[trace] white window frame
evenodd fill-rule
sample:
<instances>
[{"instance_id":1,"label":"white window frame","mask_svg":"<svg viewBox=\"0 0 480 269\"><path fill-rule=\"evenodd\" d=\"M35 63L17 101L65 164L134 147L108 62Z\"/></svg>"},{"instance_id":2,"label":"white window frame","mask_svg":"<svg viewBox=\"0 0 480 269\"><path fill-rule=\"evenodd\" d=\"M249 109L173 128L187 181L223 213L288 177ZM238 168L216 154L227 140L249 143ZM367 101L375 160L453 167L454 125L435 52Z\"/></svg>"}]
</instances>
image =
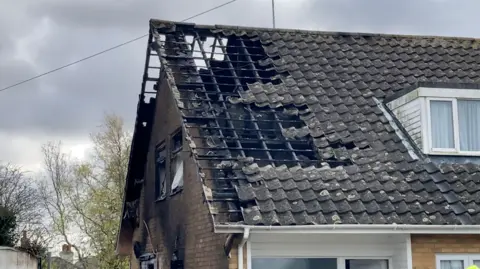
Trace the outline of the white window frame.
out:
<instances>
[{"instance_id":1,"label":"white window frame","mask_svg":"<svg viewBox=\"0 0 480 269\"><path fill-rule=\"evenodd\" d=\"M471 265L473 265L473 261L476 260L480 260L480 254L473 254L463 253L461 254L436 254L436 269L440 269L440 261L445 260L445 261L458 260L463 260L464 262L464 266L465 268Z\"/></svg>"},{"instance_id":2,"label":"white window frame","mask_svg":"<svg viewBox=\"0 0 480 269\"><path fill-rule=\"evenodd\" d=\"M467 100L480 101L480 99L474 98L462 98L440 97L427 97L426 100L426 112L428 128L426 129L428 130L426 135L428 143L427 152L429 154L447 155L470 156L480 156L480 151L461 151L460 148L459 125L458 111L457 100ZM431 117L431 112L430 107L431 101L452 101L453 124L454 148L433 148L432 126Z\"/></svg>"},{"instance_id":3,"label":"white window frame","mask_svg":"<svg viewBox=\"0 0 480 269\"><path fill-rule=\"evenodd\" d=\"M392 258L390 257L376 256L363 256L359 257L355 256L287 256L281 255L283 256L257 256L251 257L252 260L258 258L262 259L263 258L273 259L277 258L281 258L296 259L294 258L303 259L336 259L337 263L337 268L335 269L345 269L346 267L346 260L387 260L388 265L387 269L394 269L392 266ZM252 269L252 262L248 262L248 269Z\"/></svg>"}]
</instances>

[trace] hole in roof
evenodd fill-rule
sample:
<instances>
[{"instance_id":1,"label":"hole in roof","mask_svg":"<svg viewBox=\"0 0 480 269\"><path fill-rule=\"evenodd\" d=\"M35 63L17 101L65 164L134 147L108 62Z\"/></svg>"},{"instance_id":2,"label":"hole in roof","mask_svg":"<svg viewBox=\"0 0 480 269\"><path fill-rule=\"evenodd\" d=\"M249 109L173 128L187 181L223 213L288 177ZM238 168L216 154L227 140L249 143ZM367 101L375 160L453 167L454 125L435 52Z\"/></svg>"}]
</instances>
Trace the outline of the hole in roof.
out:
<instances>
[{"instance_id":1,"label":"hole in roof","mask_svg":"<svg viewBox=\"0 0 480 269\"><path fill-rule=\"evenodd\" d=\"M332 148L336 149L345 147L345 144L341 142L343 141L337 140L335 141L331 142L330 141L329 146Z\"/></svg>"},{"instance_id":2,"label":"hole in roof","mask_svg":"<svg viewBox=\"0 0 480 269\"><path fill-rule=\"evenodd\" d=\"M348 149L352 149L356 148L356 144L355 146L354 142L346 142L348 143L344 143L345 148Z\"/></svg>"},{"instance_id":3,"label":"hole in roof","mask_svg":"<svg viewBox=\"0 0 480 269\"><path fill-rule=\"evenodd\" d=\"M205 41L203 43L204 50L205 50L209 59L211 60L213 59L219 61L223 61L225 57L221 46L216 38L212 37L207 37ZM226 38L221 38L223 44L226 44Z\"/></svg>"},{"instance_id":4,"label":"hole in roof","mask_svg":"<svg viewBox=\"0 0 480 269\"><path fill-rule=\"evenodd\" d=\"M184 107L182 111L187 128L195 128L199 142L197 146L203 169L211 176L210 182L212 190L222 189L221 195L216 196L216 201L231 202L228 191L241 182L246 184L246 174L239 172L249 164L240 163L240 166L231 167L238 157L252 157L258 166L272 165L276 166L285 165L289 167L300 165L304 167L314 165L319 168L322 162L328 162L331 167L343 166L351 164L350 160L343 161L333 158L323 161L319 156L319 151L313 143L313 138L309 135L294 139L285 137L282 131L292 127L299 130L307 125L298 115L306 112L307 106L282 105L276 110L267 105L262 107L254 103L250 104L230 102L230 97L240 98L239 92L247 92L254 95L254 92L248 92L248 84L257 83L267 83L278 84L282 83L280 76L289 74L278 74L271 64L265 66L267 57L260 42L252 40L244 36L231 36L227 37L202 36L201 40L196 40L192 35L184 37L177 33L175 37L169 36L169 46L166 58L175 74L177 84ZM355 147L353 143L341 143L337 141L329 146L333 148L344 147L348 149ZM216 217L231 221L237 221L239 217L232 214L225 216L220 213ZM262 184L262 180L251 185Z\"/></svg>"},{"instance_id":5,"label":"hole in roof","mask_svg":"<svg viewBox=\"0 0 480 269\"><path fill-rule=\"evenodd\" d=\"M271 142L267 144L267 148L271 149L272 158L274 161L275 166L286 165L289 167L293 166L296 164L291 161L293 158L293 151L289 149L288 148L285 144L285 143L281 142L275 143Z\"/></svg>"},{"instance_id":6,"label":"hole in roof","mask_svg":"<svg viewBox=\"0 0 480 269\"><path fill-rule=\"evenodd\" d=\"M331 168L334 168L340 166L348 166L353 165L353 162L349 159L344 160L340 161L339 161L334 158L330 160L329 161L328 163Z\"/></svg>"}]
</instances>

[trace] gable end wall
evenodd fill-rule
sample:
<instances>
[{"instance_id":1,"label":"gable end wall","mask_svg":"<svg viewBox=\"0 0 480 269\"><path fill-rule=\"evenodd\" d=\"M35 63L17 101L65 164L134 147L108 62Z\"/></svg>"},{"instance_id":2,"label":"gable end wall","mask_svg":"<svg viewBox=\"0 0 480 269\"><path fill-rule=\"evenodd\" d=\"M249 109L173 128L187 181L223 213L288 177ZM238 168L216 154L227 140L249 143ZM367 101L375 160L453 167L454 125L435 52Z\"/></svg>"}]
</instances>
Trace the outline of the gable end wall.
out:
<instances>
[{"instance_id":1,"label":"gable end wall","mask_svg":"<svg viewBox=\"0 0 480 269\"><path fill-rule=\"evenodd\" d=\"M214 234L211 218L207 206L204 202L202 185L198 176L197 168L188 150L184 141L184 154L185 159L184 168L184 188L182 192L168 197L163 201L155 201L155 173L154 154L156 145L165 139L167 150L169 145L169 138L181 125L181 120L170 89L166 83L166 79L161 79L162 83L156 99L157 100L154 123L145 170L145 180L143 188L141 215L140 225L135 232L134 240L140 240L147 237L143 221L147 221L152 240L146 239L144 243L147 252L152 252L156 249L162 262L161 268L170 268L170 261L176 236L180 235L179 244L184 248L184 268L207 269L227 269L229 261L224 251L224 245L226 238L226 234ZM131 260L132 268L137 268L138 262L132 252ZM167 171L167 186L170 191L170 171ZM169 159L166 166L169 167Z\"/></svg>"}]
</instances>

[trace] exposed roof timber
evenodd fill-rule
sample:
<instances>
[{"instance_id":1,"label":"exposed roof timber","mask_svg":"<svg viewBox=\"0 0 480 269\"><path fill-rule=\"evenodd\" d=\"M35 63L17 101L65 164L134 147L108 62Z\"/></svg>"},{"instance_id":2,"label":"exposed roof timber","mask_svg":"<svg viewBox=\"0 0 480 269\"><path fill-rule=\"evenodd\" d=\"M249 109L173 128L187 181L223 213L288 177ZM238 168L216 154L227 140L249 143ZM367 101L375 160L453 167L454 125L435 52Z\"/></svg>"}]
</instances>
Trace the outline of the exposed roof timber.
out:
<instances>
[{"instance_id":1,"label":"exposed roof timber","mask_svg":"<svg viewBox=\"0 0 480 269\"><path fill-rule=\"evenodd\" d=\"M122 211L116 241L116 253L122 255L127 255L121 252L122 245L131 240L133 232L125 230L132 230L133 228L124 218L127 202L135 200L140 197L140 191L136 182L143 180L144 172L142 163L147 159L144 153L147 149L149 144L150 134L153 123L153 116L156 104L155 99L156 94L155 89L146 89L147 85L154 84L152 88L156 88L155 84L159 79L159 77L154 78L148 77L149 69L159 70L158 76L161 71L156 67L152 66L151 60L152 50L151 44L153 39L152 33L150 33L147 44L142 84L136 111L135 125L130 148L129 159L127 167L127 173L123 196L122 207ZM129 237L122 242L122 236Z\"/></svg>"}]
</instances>

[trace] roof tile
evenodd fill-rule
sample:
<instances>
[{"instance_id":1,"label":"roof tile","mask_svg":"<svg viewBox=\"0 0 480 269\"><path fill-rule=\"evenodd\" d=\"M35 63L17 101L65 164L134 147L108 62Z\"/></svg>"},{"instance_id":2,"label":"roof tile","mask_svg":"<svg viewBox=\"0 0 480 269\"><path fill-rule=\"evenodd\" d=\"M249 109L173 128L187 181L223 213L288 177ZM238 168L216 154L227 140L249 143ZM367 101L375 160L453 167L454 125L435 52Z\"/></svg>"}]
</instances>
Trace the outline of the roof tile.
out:
<instances>
[{"instance_id":1,"label":"roof tile","mask_svg":"<svg viewBox=\"0 0 480 269\"><path fill-rule=\"evenodd\" d=\"M443 163L438 165L428 160L413 158L398 135L374 100L391 97L395 93L419 82L480 82L478 51L471 40L445 38L323 33L276 30L216 29L234 44L240 44L237 40L250 44L256 44L255 33L260 37L264 55L256 67L279 79L274 83L266 77L241 84L244 91L239 90L228 98L229 105L260 109L270 109L281 118L288 111L302 114L293 125L282 128L283 138L310 145L312 150L317 152L318 163L305 165L266 164L259 161L239 164L244 180L239 184L234 183L244 222L251 225L294 225L346 223L375 224L391 223L416 224L480 224L480 165L472 163Z\"/></svg>"}]
</instances>

